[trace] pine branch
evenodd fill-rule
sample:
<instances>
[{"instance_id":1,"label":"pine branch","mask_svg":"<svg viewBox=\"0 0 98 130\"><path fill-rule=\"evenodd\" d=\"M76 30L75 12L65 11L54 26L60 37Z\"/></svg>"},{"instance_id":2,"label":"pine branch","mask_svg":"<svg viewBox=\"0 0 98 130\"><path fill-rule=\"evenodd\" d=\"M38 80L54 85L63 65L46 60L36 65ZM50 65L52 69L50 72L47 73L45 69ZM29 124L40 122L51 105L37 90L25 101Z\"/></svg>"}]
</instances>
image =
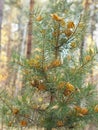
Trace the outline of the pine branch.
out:
<instances>
[{"instance_id":1,"label":"pine branch","mask_svg":"<svg viewBox=\"0 0 98 130\"><path fill-rule=\"evenodd\" d=\"M58 31L57 36L56 42L55 53L55 59L59 58L58 57L58 53L59 49L58 46L60 34L60 23L57 24L59 24L58 27L57 33Z\"/></svg>"},{"instance_id":2,"label":"pine branch","mask_svg":"<svg viewBox=\"0 0 98 130\"><path fill-rule=\"evenodd\" d=\"M66 40L66 41L61 44L57 46L54 47L59 49L61 47L71 39L75 34L78 28L80 22L81 22L82 15L81 13L79 21L74 31Z\"/></svg>"}]
</instances>

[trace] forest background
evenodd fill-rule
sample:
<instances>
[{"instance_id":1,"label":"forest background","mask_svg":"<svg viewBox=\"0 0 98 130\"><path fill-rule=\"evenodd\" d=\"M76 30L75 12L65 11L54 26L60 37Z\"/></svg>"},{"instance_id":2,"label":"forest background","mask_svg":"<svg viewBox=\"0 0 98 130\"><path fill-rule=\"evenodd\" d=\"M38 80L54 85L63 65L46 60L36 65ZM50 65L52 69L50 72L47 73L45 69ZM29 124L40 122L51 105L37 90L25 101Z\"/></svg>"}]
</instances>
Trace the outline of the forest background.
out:
<instances>
[{"instance_id":1,"label":"forest background","mask_svg":"<svg viewBox=\"0 0 98 130\"><path fill-rule=\"evenodd\" d=\"M20 71L21 67L19 65L17 71L12 69L11 62L12 58L15 56L15 52L16 53L20 54L20 57L26 56L29 57L29 52L28 43L30 42L28 30L32 31L33 28L30 30L29 23L29 22L33 22L33 18L32 21L29 15L30 11L34 11L33 10L34 7L36 11L35 13L40 10L40 14L41 16L46 9L47 11L47 6L49 2L48 0L42 0L44 1L38 0L36 0L33 5L34 6L30 5L30 1L28 0L0 0L0 85L1 93L3 90L7 90L14 98L17 95L21 88L22 83L21 81L22 77L20 73ZM84 10L88 9L89 11L89 19L87 25L89 25L89 30L87 34L85 34L83 41L83 46L84 50L86 50L90 47L93 52L94 46L98 47L98 4L97 0L67 0L67 4L69 4L71 3L70 9L65 11L70 12L71 9L74 12L77 8L77 12L81 10L76 6L79 4L84 8ZM86 80L97 84L98 70L98 61L95 61L96 65L95 66L91 68L91 73ZM1 120L1 128L5 127L3 125L2 118ZM33 48L33 52L34 50L34 46L36 46L32 44ZM33 37L32 40L31 42L33 42Z\"/></svg>"}]
</instances>

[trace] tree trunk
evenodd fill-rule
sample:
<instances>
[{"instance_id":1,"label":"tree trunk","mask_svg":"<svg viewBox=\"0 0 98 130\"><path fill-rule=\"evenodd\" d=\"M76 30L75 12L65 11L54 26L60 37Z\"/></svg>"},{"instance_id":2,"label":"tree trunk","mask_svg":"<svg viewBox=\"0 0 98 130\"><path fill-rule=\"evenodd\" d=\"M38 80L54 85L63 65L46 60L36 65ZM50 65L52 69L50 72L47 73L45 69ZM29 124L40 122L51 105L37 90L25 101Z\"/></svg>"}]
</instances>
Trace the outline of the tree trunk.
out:
<instances>
[{"instance_id":1,"label":"tree trunk","mask_svg":"<svg viewBox=\"0 0 98 130\"><path fill-rule=\"evenodd\" d=\"M83 61L83 54L85 43L84 44L85 39L84 41L85 36L83 36L83 40L80 47L80 65ZM85 0L84 5L84 15L85 15L89 8L89 0Z\"/></svg>"},{"instance_id":2,"label":"tree trunk","mask_svg":"<svg viewBox=\"0 0 98 130\"><path fill-rule=\"evenodd\" d=\"M28 30L27 39L28 37L27 42L27 46L26 57L29 59L31 55L32 47L32 32L33 28L32 27L33 21L32 20L33 10L34 4L34 0L30 0L30 2L29 9L30 7L29 12L29 18L28 27L27 26ZM21 96L22 95L23 95L25 88L24 84L25 80L25 78L22 82Z\"/></svg>"},{"instance_id":3,"label":"tree trunk","mask_svg":"<svg viewBox=\"0 0 98 130\"><path fill-rule=\"evenodd\" d=\"M31 54L32 44L32 17L34 4L34 0L30 0L30 5L29 16L28 29L28 34L27 47L27 54L26 52L27 58L30 58Z\"/></svg>"},{"instance_id":4,"label":"tree trunk","mask_svg":"<svg viewBox=\"0 0 98 130\"><path fill-rule=\"evenodd\" d=\"M1 52L1 28L2 24L3 12L4 0L0 0L0 54Z\"/></svg>"},{"instance_id":5,"label":"tree trunk","mask_svg":"<svg viewBox=\"0 0 98 130\"><path fill-rule=\"evenodd\" d=\"M24 56L25 48L25 44L27 31L27 26L26 24L23 30L23 38L20 50L20 63L21 61L21 57ZM20 81L22 80L20 80L22 77L20 75L21 66L18 66L17 76L15 77L17 77L16 80L15 88L15 92L14 96L17 96L19 91L19 85L21 82Z\"/></svg>"},{"instance_id":6,"label":"tree trunk","mask_svg":"<svg viewBox=\"0 0 98 130\"><path fill-rule=\"evenodd\" d=\"M93 2L91 6L92 6L92 9L90 13L91 19L91 23L90 21L91 25L91 30L90 28L91 37L92 41L94 41L93 37L93 33L95 29L96 22L95 18L96 20L95 9L96 11L95 0L92 0L92 2ZM93 75L94 71L93 73L93 67L92 68L91 71L91 83L94 83L94 73ZM91 48L94 48L94 44L91 43ZM93 66L93 61L92 60L92 67Z\"/></svg>"}]
</instances>

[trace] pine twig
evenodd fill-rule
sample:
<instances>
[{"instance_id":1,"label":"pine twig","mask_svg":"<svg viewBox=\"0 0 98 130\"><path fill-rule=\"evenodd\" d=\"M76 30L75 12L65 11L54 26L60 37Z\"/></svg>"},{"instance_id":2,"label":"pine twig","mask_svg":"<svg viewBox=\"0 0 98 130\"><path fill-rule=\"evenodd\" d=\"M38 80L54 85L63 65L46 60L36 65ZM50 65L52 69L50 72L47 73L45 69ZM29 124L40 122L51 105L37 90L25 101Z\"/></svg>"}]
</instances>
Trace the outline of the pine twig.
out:
<instances>
[{"instance_id":1,"label":"pine twig","mask_svg":"<svg viewBox=\"0 0 98 130\"><path fill-rule=\"evenodd\" d=\"M57 46L54 47L57 48L58 48L58 49L66 43L68 42L68 40L72 38L76 32L78 28L80 22L81 22L82 15L81 13L79 21L74 31L66 40L66 41L61 44Z\"/></svg>"}]
</instances>

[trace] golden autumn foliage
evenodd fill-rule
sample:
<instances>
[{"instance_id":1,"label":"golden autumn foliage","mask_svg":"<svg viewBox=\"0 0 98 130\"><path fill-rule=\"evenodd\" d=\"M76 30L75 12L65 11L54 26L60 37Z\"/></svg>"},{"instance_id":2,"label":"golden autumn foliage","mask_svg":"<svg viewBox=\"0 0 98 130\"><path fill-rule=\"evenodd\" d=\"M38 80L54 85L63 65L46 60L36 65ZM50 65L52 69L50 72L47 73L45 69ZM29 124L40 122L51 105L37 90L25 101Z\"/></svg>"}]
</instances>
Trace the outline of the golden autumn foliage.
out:
<instances>
[{"instance_id":1,"label":"golden autumn foliage","mask_svg":"<svg viewBox=\"0 0 98 130\"><path fill-rule=\"evenodd\" d=\"M39 16L37 16L36 20L40 22L40 20L41 22L43 18L40 14Z\"/></svg>"},{"instance_id":2,"label":"golden autumn foliage","mask_svg":"<svg viewBox=\"0 0 98 130\"><path fill-rule=\"evenodd\" d=\"M34 67L39 69L41 67L40 63L38 59L29 59L27 63L28 63L30 67Z\"/></svg>"},{"instance_id":3,"label":"golden autumn foliage","mask_svg":"<svg viewBox=\"0 0 98 130\"><path fill-rule=\"evenodd\" d=\"M31 81L30 84L34 87L36 87L39 91L46 90L46 85L45 87L44 83L39 83L41 82L37 79L35 79Z\"/></svg>"},{"instance_id":4,"label":"golden autumn foliage","mask_svg":"<svg viewBox=\"0 0 98 130\"><path fill-rule=\"evenodd\" d=\"M47 71L49 69L61 66L62 64L60 59L56 59L49 64L50 65L44 66L44 70Z\"/></svg>"},{"instance_id":5,"label":"golden autumn foliage","mask_svg":"<svg viewBox=\"0 0 98 130\"><path fill-rule=\"evenodd\" d=\"M8 121L8 126L11 127L13 123L11 120L9 123Z\"/></svg>"},{"instance_id":6,"label":"golden autumn foliage","mask_svg":"<svg viewBox=\"0 0 98 130\"><path fill-rule=\"evenodd\" d=\"M98 112L98 106L97 104L94 108L94 111L97 112Z\"/></svg>"},{"instance_id":7,"label":"golden autumn foliage","mask_svg":"<svg viewBox=\"0 0 98 130\"><path fill-rule=\"evenodd\" d=\"M81 108L81 114L86 115L88 114L88 109L86 108Z\"/></svg>"},{"instance_id":8,"label":"golden autumn foliage","mask_svg":"<svg viewBox=\"0 0 98 130\"><path fill-rule=\"evenodd\" d=\"M73 21L68 21L67 26L68 29L75 28L75 25Z\"/></svg>"},{"instance_id":9,"label":"golden autumn foliage","mask_svg":"<svg viewBox=\"0 0 98 130\"><path fill-rule=\"evenodd\" d=\"M58 21L62 21L63 18L58 16L55 12L54 14L51 14L52 19Z\"/></svg>"},{"instance_id":10,"label":"golden autumn foliage","mask_svg":"<svg viewBox=\"0 0 98 130\"><path fill-rule=\"evenodd\" d=\"M88 113L88 109L83 107L77 106L75 106L75 109L77 113L81 116L83 115L87 115Z\"/></svg>"},{"instance_id":11,"label":"golden autumn foliage","mask_svg":"<svg viewBox=\"0 0 98 130\"><path fill-rule=\"evenodd\" d=\"M69 29L65 30L64 32L67 37L71 36L73 32Z\"/></svg>"},{"instance_id":12,"label":"golden autumn foliage","mask_svg":"<svg viewBox=\"0 0 98 130\"><path fill-rule=\"evenodd\" d=\"M31 81L30 84L34 87L38 87L39 83L39 80L37 79L35 79Z\"/></svg>"},{"instance_id":13,"label":"golden autumn foliage","mask_svg":"<svg viewBox=\"0 0 98 130\"><path fill-rule=\"evenodd\" d=\"M12 111L13 114L16 115L19 113L19 109L17 108L13 108Z\"/></svg>"},{"instance_id":14,"label":"golden autumn foliage","mask_svg":"<svg viewBox=\"0 0 98 130\"><path fill-rule=\"evenodd\" d=\"M81 107L77 106L74 107L77 112L80 112L81 111Z\"/></svg>"},{"instance_id":15,"label":"golden autumn foliage","mask_svg":"<svg viewBox=\"0 0 98 130\"><path fill-rule=\"evenodd\" d=\"M21 119L20 124L22 127L26 127L27 125L27 121L26 120L22 120Z\"/></svg>"},{"instance_id":16,"label":"golden autumn foliage","mask_svg":"<svg viewBox=\"0 0 98 130\"><path fill-rule=\"evenodd\" d=\"M61 27L65 27L66 25L66 23L63 18L60 22Z\"/></svg>"},{"instance_id":17,"label":"golden autumn foliage","mask_svg":"<svg viewBox=\"0 0 98 130\"><path fill-rule=\"evenodd\" d=\"M59 59L54 60L51 64L51 66L56 67L60 66L61 64L61 60Z\"/></svg>"},{"instance_id":18,"label":"golden autumn foliage","mask_svg":"<svg viewBox=\"0 0 98 130\"><path fill-rule=\"evenodd\" d=\"M93 48L90 48L89 51L90 54L93 55L95 53Z\"/></svg>"},{"instance_id":19,"label":"golden autumn foliage","mask_svg":"<svg viewBox=\"0 0 98 130\"><path fill-rule=\"evenodd\" d=\"M75 87L71 84L68 82L66 83L66 87L64 91L64 95L67 96L71 94L71 93L75 91Z\"/></svg>"},{"instance_id":20,"label":"golden autumn foliage","mask_svg":"<svg viewBox=\"0 0 98 130\"><path fill-rule=\"evenodd\" d=\"M28 70L24 69L22 72L22 74L26 75L30 73Z\"/></svg>"},{"instance_id":21,"label":"golden autumn foliage","mask_svg":"<svg viewBox=\"0 0 98 130\"><path fill-rule=\"evenodd\" d=\"M76 43L74 42L72 42L71 45L72 48L76 48Z\"/></svg>"},{"instance_id":22,"label":"golden autumn foliage","mask_svg":"<svg viewBox=\"0 0 98 130\"><path fill-rule=\"evenodd\" d=\"M46 86L42 83L38 85L38 90L43 91L41 90L46 90Z\"/></svg>"},{"instance_id":23,"label":"golden autumn foliage","mask_svg":"<svg viewBox=\"0 0 98 130\"><path fill-rule=\"evenodd\" d=\"M91 56L90 55L86 55L88 56L85 56L85 61L87 61L87 62L91 60Z\"/></svg>"},{"instance_id":24,"label":"golden autumn foliage","mask_svg":"<svg viewBox=\"0 0 98 130\"><path fill-rule=\"evenodd\" d=\"M63 121L59 120L58 122L57 120L57 126L60 127L64 126L64 125Z\"/></svg>"},{"instance_id":25,"label":"golden autumn foliage","mask_svg":"<svg viewBox=\"0 0 98 130\"><path fill-rule=\"evenodd\" d=\"M39 109L39 105L34 104L32 107L34 110L38 110Z\"/></svg>"},{"instance_id":26,"label":"golden autumn foliage","mask_svg":"<svg viewBox=\"0 0 98 130\"><path fill-rule=\"evenodd\" d=\"M66 82L62 81L58 84L58 89L61 89L65 87Z\"/></svg>"},{"instance_id":27,"label":"golden autumn foliage","mask_svg":"<svg viewBox=\"0 0 98 130\"><path fill-rule=\"evenodd\" d=\"M7 78L7 74L0 74L0 82L6 80Z\"/></svg>"},{"instance_id":28,"label":"golden autumn foliage","mask_svg":"<svg viewBox=\"0 0 98 130\"><path fill-rule=\"evenodd\" d=\"M83 22L80 22L78 26L79 28L83 28L85 26Z\"/></svg>"},{"instance_id":29,"label":"golden autumn foliage","mask_svg":"<svg viewBox=\"0 0 98 130\"><path fill-rule=\"evenodd\" d=\"M55 31L51 34L55 37L60 36L58 35L62 32L58 31Z\"/></svg>"}]
</instances>

